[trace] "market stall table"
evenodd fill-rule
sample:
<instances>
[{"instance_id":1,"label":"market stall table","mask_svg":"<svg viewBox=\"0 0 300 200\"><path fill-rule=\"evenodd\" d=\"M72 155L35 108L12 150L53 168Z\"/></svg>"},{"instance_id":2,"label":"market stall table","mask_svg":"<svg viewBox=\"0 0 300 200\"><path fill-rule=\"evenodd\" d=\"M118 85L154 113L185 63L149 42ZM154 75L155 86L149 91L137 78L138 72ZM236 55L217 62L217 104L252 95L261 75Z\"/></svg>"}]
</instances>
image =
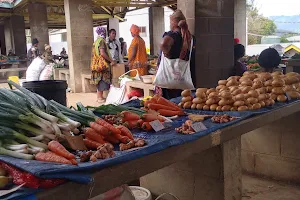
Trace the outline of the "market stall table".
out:
<instances>
[{"instance_id":1,"label":"market stall table","mask_svg":"<svg viewBox=\"0 0 300 200\"><path fill-rule=\"evenodd\" d=\"M144 92L144 97L150 96L153 92L155 87L153 84L148 84L141 82L143 81L136 80L132 80L134 81L130 81L126 82L127 91L129 91L133 88L135 88L142 89Z\"/></svg>"},{"instance_id":2,"label":"market stall table","mask_svg":"<svg viewBox=\"0 0 300 200\"><path fill-rule=\"evenodd\" d=\"M36 195L38 199L48 200L53 199L57 200L62 199L86 199L94 197L103 193L111 189L139 178L175 163L179 163L184 160L192 158L196 155L198 160L200 154L208 160L202 160L203 165L199 170L206 178L205 187L199 188L195 192L196 199L216 200L223 199L233 199L237 200L242 198L241 179L240 152L241 147L240 140L241 135L293 114L300 111L300 102L297 101L290 104L250 118L199 138L199 139L176 146L171 147L156 153L152 154L111 167L99 171L93 174L94 181L88 185L84 185L70 182L53 189L41 192ZM218 162L218 166L209 165L209 160L220 157L222 162ZM186 177L177 177L184 185ZM212 157L210 150L218 148L213 154L216 157ZM214 169L219 169L220 174L215 174ZM212 178L212 173L219 178ZM203 194L203 196L197 195L198 194Z\"/></svg>"}]
</instances>

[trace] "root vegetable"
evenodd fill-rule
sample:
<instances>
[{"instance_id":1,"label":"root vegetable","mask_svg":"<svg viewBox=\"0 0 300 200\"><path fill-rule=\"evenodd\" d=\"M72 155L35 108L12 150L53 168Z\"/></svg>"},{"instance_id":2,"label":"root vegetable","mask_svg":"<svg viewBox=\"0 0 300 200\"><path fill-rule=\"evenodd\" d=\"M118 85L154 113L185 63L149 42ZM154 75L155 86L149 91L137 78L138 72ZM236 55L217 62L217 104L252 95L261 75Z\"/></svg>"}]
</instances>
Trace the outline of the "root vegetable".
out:
<instances>
[{"instance_id":1,"label":"root vegetable","mask_svg":"<svg viewBox=\"0 0 300 200\"><path fill-rule=\"evenodd\" d=\"M48 149L60 156L62 156L68 159L75 159L75 155L74 155L65 149L65 147L58 142L56 141L52 141L48 143Z\"/></svg>"},{"instance_id":2,"label":"root vegetable","mask_svg":"<svg viewBox=\"0 0 300 200\"><path fill-rule=\"evenodd\" d=\"M71 161L67 159L52 152L49 151L45 153L39 152L41 153L36 154L35 159L41 161L47 162L51 162L65 164L70 164L71 166L72 162Z\"/></svg>"}]
</instances>

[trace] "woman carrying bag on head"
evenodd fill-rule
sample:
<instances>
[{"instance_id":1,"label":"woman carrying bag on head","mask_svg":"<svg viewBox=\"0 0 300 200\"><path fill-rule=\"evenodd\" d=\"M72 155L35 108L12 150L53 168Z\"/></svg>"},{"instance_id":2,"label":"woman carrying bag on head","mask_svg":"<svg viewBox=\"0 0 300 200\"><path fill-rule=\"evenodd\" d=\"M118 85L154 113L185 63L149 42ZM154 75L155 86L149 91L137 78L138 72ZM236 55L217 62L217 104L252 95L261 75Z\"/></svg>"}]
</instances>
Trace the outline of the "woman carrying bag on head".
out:
<instances>
[{"instance_id":1,"label":"woman carrying bag on head","mask_svg":"<svg viewBox=\"0 0 300 200\"><path fill-rule=\"evenodd\" d=\"M154 83L156 86L155 93L161 95L168 99L174 98L180 96L183 89L194 89L192 78L193 79L195 78L190 75L195 75L194 49L195 45L195 40L189 31L185 16L183 14L180 10L176 10L170 17L170 27L171 31L167 32L163 35L163 40L161 44L161 53L158 62L158 71Z\"/></svg>"},{"instance_id":2,"label":"woman carrying bag on head","mask_svg":"<svg viewBox=\"0 0 300 200\"><path fill-rule=\"evenodd\" d=\"M93 45L92 54L91 73L91 84L93 84L97 86L97 102L101 103L105 103L105 98L103 96L103 92L109 90L112 79L112 74L111 67L117 63L111 58L108 47L105 40L106 36L106 29L102 27L98 27L96 31L98 35L97 39Z\"/></svg>"}]
</instances>

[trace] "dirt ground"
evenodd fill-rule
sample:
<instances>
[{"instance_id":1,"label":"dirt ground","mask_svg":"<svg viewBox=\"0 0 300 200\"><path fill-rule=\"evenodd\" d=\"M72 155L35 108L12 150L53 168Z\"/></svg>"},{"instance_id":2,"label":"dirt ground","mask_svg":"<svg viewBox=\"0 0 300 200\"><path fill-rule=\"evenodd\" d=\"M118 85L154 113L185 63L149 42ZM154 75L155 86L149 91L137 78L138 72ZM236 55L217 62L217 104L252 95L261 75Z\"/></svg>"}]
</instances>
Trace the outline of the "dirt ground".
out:
<instances>
[{"instance_id":1,"label":"dirt ground","mask_svg":"<svg viewBox=\"0 0 300 200\"><path fill-rule=\"evenodd\" d=\"M291 185L286 183L273 181L259 178L247 175L243 175L243 196L242 200L299 200L300 198L300 185Z\"/></svg>"}]
</instances>

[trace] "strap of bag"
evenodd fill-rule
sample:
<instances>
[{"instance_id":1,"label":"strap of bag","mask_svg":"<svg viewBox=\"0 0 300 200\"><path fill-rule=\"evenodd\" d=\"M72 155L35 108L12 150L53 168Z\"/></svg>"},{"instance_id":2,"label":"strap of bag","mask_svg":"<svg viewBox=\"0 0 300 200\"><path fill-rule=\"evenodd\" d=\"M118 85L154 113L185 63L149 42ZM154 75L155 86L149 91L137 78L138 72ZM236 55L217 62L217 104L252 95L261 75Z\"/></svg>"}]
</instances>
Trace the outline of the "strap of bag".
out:
<instances>
[{"instance_id":1,"label":"strap of bag","mask_svg":"<svg viewBox=\"0 0 300 200\"><path fill-rule=\"evenodd\" d=\"M193 47L193 38L192 36L191 42L190 53L189 58L189 62L191 59Z\"/></svg>"},{"instance_id":2,"label":"strap of bag","mask_svg":"<svg viewBox=\"0 0 300 200\"><path fill-rule=\"evenodd\" d=\"M123 77L131 72L136 71L137 73L138 74L135 76L139 76L139 73L137 69L133 69L131 70L130 70L127 72L123 74L119 77L119 81L120 80L123 78L125 78Z\"/></svg>"}]
</instances>

